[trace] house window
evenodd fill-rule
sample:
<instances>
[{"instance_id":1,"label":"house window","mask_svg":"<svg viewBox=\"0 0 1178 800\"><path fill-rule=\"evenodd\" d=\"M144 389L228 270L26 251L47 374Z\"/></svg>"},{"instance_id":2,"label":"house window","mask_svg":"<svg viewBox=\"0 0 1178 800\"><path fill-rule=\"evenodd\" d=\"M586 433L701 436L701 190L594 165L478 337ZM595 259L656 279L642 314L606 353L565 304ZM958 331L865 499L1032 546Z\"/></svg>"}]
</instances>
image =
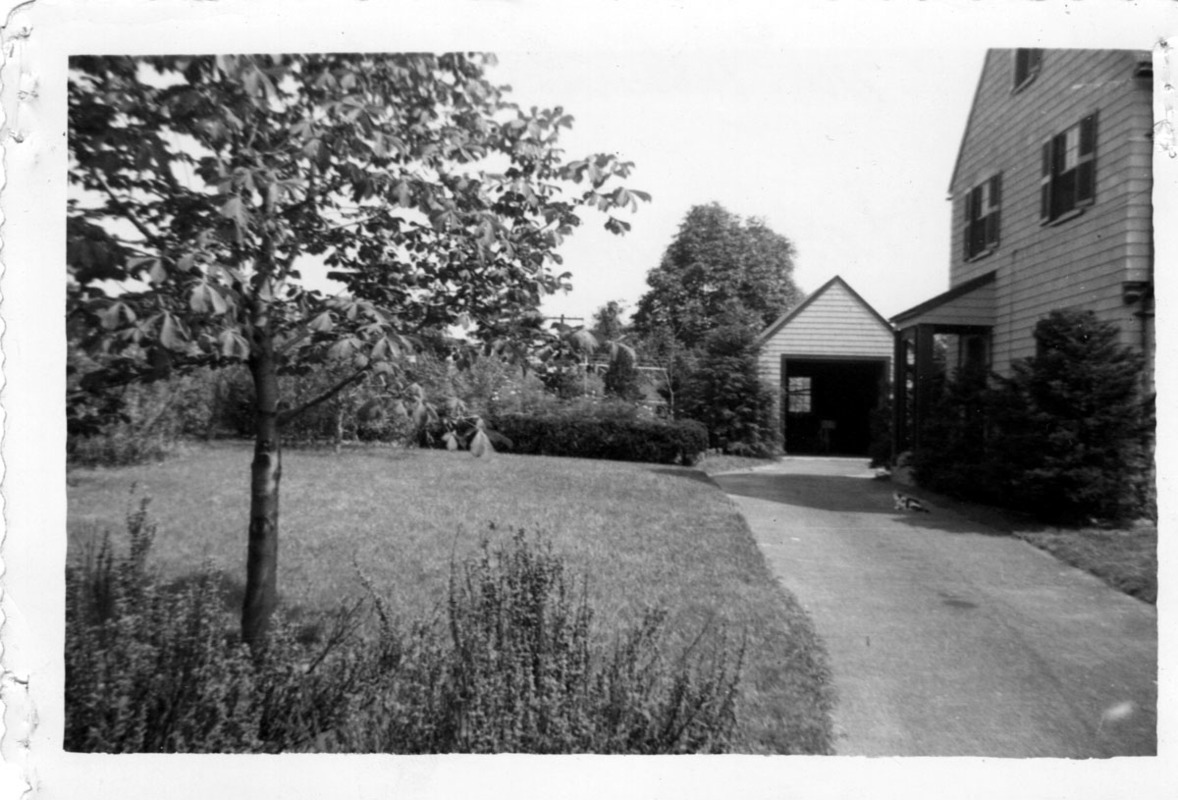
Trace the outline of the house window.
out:
<instances>
[{"instance_id":1,"label":"house window","mask_svg":"<svg viewBox=\"0 0 1178 800\"><path fill-rule=\"evenodd\" d=\"M788 413L812 413L811 377L807 376L788 377Z\"/></svg>"},{"instance_id":2,"label":"house window","mask_svg":"<svg viewBox=\"0 0 1178 800\"><path fill-rule=\"evenodd\" d=\"M1016 49L1014 57L1014 72L1013 91L1017 92L1034 80L1041 68L1043 51L1039 49Z\"/></svg>"},{"instance_id":3,"label":"house window","mask_svg":"<svg viewBox=\"0 0 1178 800\"><path fill-rule=\"evenodd\" d=\"M997 248L999 240L999 226L1001 195L1001 174L991 177L966 193L964 208L964 253L966 260L975 259L989 254Z\"/></svg>"},{"instance_id":4,"label":"house window","mask_svg":"<svg viewBox=\"0 0 1178 800\"><path fill-rule=\"evenodd\" d=\"M1097 116L1093 114L1046 141L1042 146L1040 219L1043 224L1071 215L1095 202L1095 175Z\"/></svg>"}]
</instances>

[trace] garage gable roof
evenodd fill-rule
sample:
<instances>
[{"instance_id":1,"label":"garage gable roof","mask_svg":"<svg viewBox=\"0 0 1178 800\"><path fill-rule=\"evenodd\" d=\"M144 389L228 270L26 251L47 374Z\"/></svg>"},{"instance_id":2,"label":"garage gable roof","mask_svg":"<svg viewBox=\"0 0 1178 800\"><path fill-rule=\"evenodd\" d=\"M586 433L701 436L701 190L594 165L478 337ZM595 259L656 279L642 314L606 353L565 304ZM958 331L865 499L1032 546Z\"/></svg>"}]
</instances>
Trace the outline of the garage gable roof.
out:
<instances>
[{"instance_id":1,"label":"garage gable roof","mask_svg":"<svg viewBox=\"0 0 1178 800\"><path fill-rule=\"evenodd\" d=\"M836 275L804 299L799 305L782 315L758 335L755 343L759 346L771 338L815 301L837 284L841 287L886 330L890 333L893 329L891 324L884 318L853 289L844 279Z\"/></svg>"}]
</instances>

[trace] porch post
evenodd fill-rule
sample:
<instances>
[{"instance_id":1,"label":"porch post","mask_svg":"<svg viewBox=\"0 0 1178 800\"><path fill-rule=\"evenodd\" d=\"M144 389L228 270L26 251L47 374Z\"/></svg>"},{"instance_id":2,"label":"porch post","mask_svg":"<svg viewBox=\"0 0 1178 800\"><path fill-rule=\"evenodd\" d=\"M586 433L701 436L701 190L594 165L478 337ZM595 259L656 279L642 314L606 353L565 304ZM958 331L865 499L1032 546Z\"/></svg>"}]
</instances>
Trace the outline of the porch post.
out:
<instances>
[{"instance_id":1,"label":"porch post","mask_svg":"<svg viewBox=\"0 0 1178 800\"><path fill-rule=\"evenodd\" d=\"M907 361L908 343L906 330L897 330L894 335L893 377L892 386L893 390L892 407L893 416L892 425L892 463L895 464L900 454L906 449L908 436L907 423Z\"/></svg>"},{"instance_id":2,"label":"porch post","mask_svg":"<svg viewBox=\"0 0 1178 800\"><path fill-rule=\"evenodd\" d=\"M912 437L912 448L920 447L922 432L932 401L931 392L934 373L934 329L932 325L917 324L915 334L915 374L914 378L915 402Z\"/></svg>"}]
</instances>

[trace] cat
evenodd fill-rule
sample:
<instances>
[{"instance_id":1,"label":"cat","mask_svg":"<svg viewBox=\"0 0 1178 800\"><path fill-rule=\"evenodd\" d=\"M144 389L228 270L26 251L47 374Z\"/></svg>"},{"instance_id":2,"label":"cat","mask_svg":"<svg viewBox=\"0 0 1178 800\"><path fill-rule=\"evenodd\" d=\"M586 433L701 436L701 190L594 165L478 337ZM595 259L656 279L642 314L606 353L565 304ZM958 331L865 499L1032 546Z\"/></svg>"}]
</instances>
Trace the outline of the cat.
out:
<instances>
[{"instance_id":1,"label":"cat","mask_svg":"<svg viewBox=\"0 0 1178 800\"><path fill-rule=\"evenodd\" d=\"M932 513L917 499L899 492L893 492L894 509L898 511L906 511Z\"/></svg>"}]
</instances>

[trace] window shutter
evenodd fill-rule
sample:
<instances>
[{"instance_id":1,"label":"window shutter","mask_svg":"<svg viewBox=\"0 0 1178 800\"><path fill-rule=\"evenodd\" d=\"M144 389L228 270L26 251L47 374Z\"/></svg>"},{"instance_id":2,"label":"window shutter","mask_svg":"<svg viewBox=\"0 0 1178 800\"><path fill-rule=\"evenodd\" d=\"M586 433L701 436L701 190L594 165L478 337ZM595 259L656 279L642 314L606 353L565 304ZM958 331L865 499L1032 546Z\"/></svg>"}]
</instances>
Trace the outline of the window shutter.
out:
<instances>
[{"instance_id":1,"label":"window shutter","mask_svg":"<svg viewBox=\"0 0 1178 800\"><path fill-rule=\"evenodd\" d=\"M972 227L972 205L973 191L969 190L964 193L963 212L962 237L963 257L967 260L973 256L972 247L971 235Z\"/></svg>"},{"instance_id":2,"label":"window shutter","mask_svg":"<svg viewBox=\"0 0 1178 800\"><path fill-rule=\"evenodd\" d=\"M1080 124L1080 142L1079 147L1080 159L1077 170L1077 182L1076 195L1077 205L1094 203L1095 194L1096 126L1097 121L1096 114L1083 118Z\"/></svg>"},{"instance_id":3,"label":"window shutter","mask_svg":"<svg viewBox=\"0 0 1178 800\"><path fill-rule=\"evenodd\" d=\"M985 245L988 249L997 247L999 239L999 226L1001 203L1001 174L993 176L990 180L990 205L985 224Z\"/></svg>"},{"instance_id":4,"label":"window shutter","mask_svg":"<svg viewBox=\"0 0 1178 800\"><path fill-rule=\"evenodd\" d=\"M1095 153L1096 143L1096 113L1082 119L1080 123L1080 136L1079 151L1081 156L1089 155Z\"/></svg>"},{"instance_id":5,"label":"window shutter","mask_svg":"<svg viewBox=\"0 0 1178 800\"><path fill-rule=\"evenodd\" d=\"M1050 221L1051 215L1051 184L1053 156L1052 151L1052 142L1049 138L1042 146L1040 193L1040 222Z\"/></svg>"}]
</instances>

